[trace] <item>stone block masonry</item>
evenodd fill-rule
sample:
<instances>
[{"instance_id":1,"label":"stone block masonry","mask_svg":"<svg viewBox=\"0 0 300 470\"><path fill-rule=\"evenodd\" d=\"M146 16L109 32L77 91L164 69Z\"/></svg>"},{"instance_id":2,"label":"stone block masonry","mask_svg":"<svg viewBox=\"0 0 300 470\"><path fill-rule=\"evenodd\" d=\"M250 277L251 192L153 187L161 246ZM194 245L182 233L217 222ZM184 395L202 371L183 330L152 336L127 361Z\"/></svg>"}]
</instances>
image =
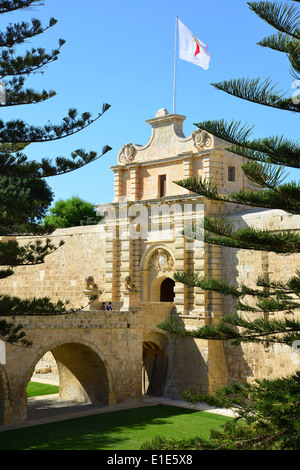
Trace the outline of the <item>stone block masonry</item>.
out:
<instances>
[{"instance_id":1,"label":"stone block masonry","mask_svg":"<svg viewBox=\"0 0 300 470\"><path fill-rule=\"evenodd\" d=\"M113 217L98 225L57 230L49 237L57 247L62 239L65 244L46 257L44 264L15 267L13 276L0 280L0 292L21 298L48 297L54 302L68 300L70 309L77 309L75 313L58 316L34 316L14 317L12 321L22 324L28 337L33 343L30 348L6 345L6 364L0 364L0 423L26 420L26 387L40 359L50 350L57 365L61 397L105 405L140 401L142 393L159 394L178 399L189 385L205 393L236 380L252 380L258 377L276 377L289 374L300 368L300 354L290 347L252 344L234 348L231 344L172 335L158 328L159 324L173 314L179 317L188 330L218 322L225 314L234 312L232 298L188 287L173 280L176 270L195 270L201 275L210 275L233 283L254 286L258 275L277 277L278 273L286 281L299 267L299 255L279 256L275 254L208 246L201 240L187 240L181 225L201 220L206 216L225 216L236 222L238 226L252 226L274 230L300 230L300 218L280 211L264 211L250 210L244 213L239 205L210 202L178 185L176 181L189 177L205 177L218 184L223 194L248 188L248 183L241 169L241 158L227 151L228 144L198 129L186 138L181 130L185 116L168 114L167 110L161 108L154 118L147 121L153 131L146 145L125 144L119 152L114 171L115 196L113 202L95 206L101 212L110 211ZM102 295L87 309L86 302L92 292L85 281L92 277L94 289ZM149 214L147 231L135 211L137 203L143 214ZM100 311L101 302L112 302L112 311ZM34 241L36 237L17 237L21 245ZM131 237L132 227L139 237Z\"/></svg>"},{"instance_id":2,"label":"stone block masonry","mask_svg":"<svg viewBox=\"0 0 300 470\"><path fill-rule=\"evenodd\" d=\"M10 395L13 399L10 404L4 411L5 422L17 422L26 419L26 411L27 403L26 388L37 363L47 351L51 351L58 366L60 382L60 397L81 401L106 405L135 402L140 400L142 391L141 386L141 333L137 333L134 327L135 320L132 313L126 312L110 314L106 312L90 312L53 316L15 317L15 321L22 324L28 337L32 342L32 346L26 347L7 345L6 381L9 386Z\"/></svg>"}]
</instances>

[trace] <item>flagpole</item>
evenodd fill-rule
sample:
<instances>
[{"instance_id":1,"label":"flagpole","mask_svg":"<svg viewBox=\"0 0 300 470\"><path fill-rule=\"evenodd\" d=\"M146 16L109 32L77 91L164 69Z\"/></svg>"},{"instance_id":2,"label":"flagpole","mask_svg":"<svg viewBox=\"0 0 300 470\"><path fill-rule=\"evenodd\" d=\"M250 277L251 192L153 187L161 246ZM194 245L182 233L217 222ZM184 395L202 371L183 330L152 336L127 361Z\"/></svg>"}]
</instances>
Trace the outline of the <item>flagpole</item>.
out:
<instances>
[{"instance_id":1,"label":"flagpole","mask_svg":"<svg viewBox=\"0 0 300 470\"><path fill-rule=\"evenodd\" d=\"M175 108L176 90L176 65L177 57L177 38L178 20L178 16L176 16L175 36L175 44L174 63L174 77L173 96L173 114L175 114Z\"/></svg>"}]
</instances>

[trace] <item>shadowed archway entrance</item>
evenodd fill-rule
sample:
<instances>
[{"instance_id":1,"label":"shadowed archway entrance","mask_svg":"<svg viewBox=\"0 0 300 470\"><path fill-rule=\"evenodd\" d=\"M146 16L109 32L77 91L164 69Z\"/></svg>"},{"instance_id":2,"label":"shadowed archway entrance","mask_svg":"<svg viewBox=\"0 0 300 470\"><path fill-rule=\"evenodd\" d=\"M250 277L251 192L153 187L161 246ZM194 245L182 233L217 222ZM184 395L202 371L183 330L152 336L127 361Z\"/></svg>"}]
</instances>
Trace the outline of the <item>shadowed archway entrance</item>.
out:
<instances>
[{"instance_id":1,"label":"shadowed archway entrance","mask_svg":"<svg viewBox=\"0 0 300 470\"><path fill-rule=\"evenodd\" d=\"M142 391L143 395L158 396L163 396L167 378L168 367L167 338L162 334L153 332L144 336L143 345L143 356L142 379Z\"/></svg>"},{"instance_id":2,"label":"shadowed archway entrance","mask_svg":"<svg viewBox=\"0 0 300 470\"><path fill-rule=\"evenodd\" d=\"M143 394L153 396L162 396L164 387L166 380L167 368L168 364L168 360L164 352L158 346L153 343L149 342L145 342L143 345Z\"/></svg>"},{"instance_id":3,"label":"shadowed archway entrance","mask_svg":"<svg viewBox=\"0 0 300 470\"><path fill-rule=\"evenodd\" d=\"M168 277L162 281L160 288L160 302L173 302L175 296L174 291L175 281Z\"/></svg>"},{"instance_id":4,"label":"shadowed archway entrance","mask_svg":"<svg viewBox=\"0 0 300 470\"><path fill-rule=\"evenodd\" d=\"M90 347L84 344L75 342L64 343L51 349L47 354L49 360L49 352L53 356L53 360L55 364L56 372L52 376L53 381L59 385L59 390L58 394L45 395L29 397L27 403L27 420L35 420L43 418L52 418L59 415L66 415L70 413L79 412L89 410L99 406L105 406L109 405L109 386L106 368L98 354ZM51 383L51 379L47 377L47 371L40 373L40 369L34 369L39 371L32 376L35 383L40 381L45 384ZM42 359L37 364L39 368L43 361L44 355ZM50 369L53 365L53 361Z\"/></svg>"}]
</instances>

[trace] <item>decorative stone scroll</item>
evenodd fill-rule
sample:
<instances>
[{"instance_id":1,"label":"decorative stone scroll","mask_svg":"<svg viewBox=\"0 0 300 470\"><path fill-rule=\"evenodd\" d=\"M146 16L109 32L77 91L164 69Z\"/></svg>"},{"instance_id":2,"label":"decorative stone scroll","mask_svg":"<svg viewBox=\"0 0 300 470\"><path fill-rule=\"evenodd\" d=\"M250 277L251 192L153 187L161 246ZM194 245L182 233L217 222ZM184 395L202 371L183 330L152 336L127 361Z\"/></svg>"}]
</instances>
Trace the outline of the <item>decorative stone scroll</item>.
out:
<instances>
[{"instance_id":1,"label":"decorative stone scroll","mask_svg":"<svg viewBox=\"0 0 300 470\"><path fill-rule=\"evenodd\" d=\"M174 267L174 262L172 257L166 250L162 249L157 249L153 254L149 262L148 266L150 271L157 271L161 272L172 271Z\"/></svg>"},{"instance_id":2,"label":"decorative stone scroll","mask_svg":"<svg viewBox=\"0 0 300 470\"><path fill-rule=\"evenodd\" d=\"M202 150L211 146L212 144L212 139L210 135L206 132L200 129L196 129L192 134L192 136L194 143L195 146L198 150Z\"/></svg>"},{"instance_id":3,"label":"decorative stone scroll","mask_svg":"<svg viewBox=\"0 0 300 470\"><path fill-rule=\"evenodd\" d=\"M118 156L118 160L119 164L124 165L125 165L133 161L136 153L136 151L135 147L131 144L125 144L120 151Z\"/></svg>"}]
</instances>

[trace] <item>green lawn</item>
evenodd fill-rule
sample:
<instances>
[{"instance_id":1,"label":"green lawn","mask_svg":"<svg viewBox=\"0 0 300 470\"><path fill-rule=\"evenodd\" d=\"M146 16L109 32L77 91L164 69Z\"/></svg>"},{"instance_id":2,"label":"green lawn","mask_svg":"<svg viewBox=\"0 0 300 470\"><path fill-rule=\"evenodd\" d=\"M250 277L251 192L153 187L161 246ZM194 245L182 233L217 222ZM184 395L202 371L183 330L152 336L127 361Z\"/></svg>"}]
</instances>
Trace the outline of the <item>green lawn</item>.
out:
<instances>
[{"instance_id":1,"label":"green lawn","mask_svg":"<svg viewBox=\"0 0 300 470\"><path fill-rule=\"evenodd\" d=\"M210 433L210 429L220 429L229 418L223 416L171 406L158 405L147 407L137 408L129 410L116 411L92 416L35 426L28 428L3 432L0 433L0 450L139 450L143 443L159 435L165 438L187 439L199 436L208 440Z\"/></svg>"},{"instance_id":2,"label":"green lawn","mask_svg":"<svg viewBox=\"0 0 300 470\"><path fill-rule=\"evenodd\" d=\"M55 394L59 392L59 386L35 382L29 382L27 389L28 398L29 397L33 397L43 395L51 394Z\"/></svg>"}]
</instances>

